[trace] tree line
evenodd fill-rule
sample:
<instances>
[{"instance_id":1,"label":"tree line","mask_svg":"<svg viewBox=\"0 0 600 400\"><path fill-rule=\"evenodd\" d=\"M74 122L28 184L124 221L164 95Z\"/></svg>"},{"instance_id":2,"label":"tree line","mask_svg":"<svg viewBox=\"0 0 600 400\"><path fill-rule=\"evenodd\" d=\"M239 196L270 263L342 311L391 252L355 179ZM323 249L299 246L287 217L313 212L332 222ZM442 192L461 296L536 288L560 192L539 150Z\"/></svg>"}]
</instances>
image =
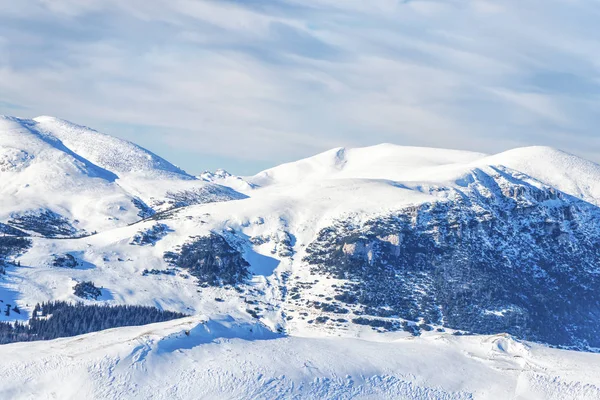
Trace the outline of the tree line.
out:
<instances>
[{"instance_id":1,"label":"tree line","mask_svg":"<svg viewBox=\"0 0 600 400\"><path fill-rule=\"evenodd\" d=\"M62 337L70 337L117 327L146 325L185 317L188 315L178 312L166 311L153 307L130 305L86 305L82 303L73 304L59 301L36 304L31 318L28 323L17 322L13 323L7 322L0 322L0 344L56 339Z\"/></svg>"}]
</instances>

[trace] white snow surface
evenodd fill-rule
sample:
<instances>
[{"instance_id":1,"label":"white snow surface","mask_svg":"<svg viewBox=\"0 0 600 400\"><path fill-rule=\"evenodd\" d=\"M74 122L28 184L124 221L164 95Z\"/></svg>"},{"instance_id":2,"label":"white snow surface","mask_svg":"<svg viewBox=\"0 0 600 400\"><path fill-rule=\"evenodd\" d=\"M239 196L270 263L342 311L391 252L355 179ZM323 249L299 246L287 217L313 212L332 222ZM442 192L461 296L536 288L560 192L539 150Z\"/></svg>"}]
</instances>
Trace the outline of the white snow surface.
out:
<instances>
[{"instance_id":1,"label":"white snow surface","mask_svg":"<svg viewBox=\"0 0 600 400\"><path fill-rule=\"evenodd\" d=\"M97 165L120 176L131 173L146 174L157 177L169 177L174 175L180 178L192 178L187 173L160 157L130 142L104 134L83 126L77 125L67 121L47 116L42 116L33 119L35 129L51 137L58 139L67 147L79 155Z\"/></svg>"},{"instance_id":2,"label":"white snow surface","mask_svg":"<svg viewBox=\"0 0 600 400\"><path fill-rule=\"evenodd\" d=\"M134 145L58 119L43 116L34 120L0 117L0 222L6 222L12 213L47 208L79 223L78 227L97 234L78 239L33 238L33 248L16 259L22 268L8 268L6 276L0 277L0 298L22 309L21 319L25 321L36 303L51 300L79 301L72 293L77 281L93 281L104 292L100 302L149 305L195 315L189 319L146 327L118 329L50 342L15 344L0 347L0 398L165 398L394 398L417 399L600 399L600 355L562 351L519 342L504 336L455 337L449 334L427 333L421 338L411 338L407 333L380 334L361 326L335 330L284 317L305 312L316 318L316 309L291 308L280 289L287 276L296 282L315 281L302 258L318 231L339 219L364 220L425 202L447 200L451 189L462 189L477 170L501 176L507 172L531 184L550 187L600 206L600 165L551 148L529 147L492 155L464 151L407 147L388 144L356 149L336 149L305 159L266 170L252 177L236 177L222 171L193 178L166 161ZM228 288L199 288L194 278L182 270L173 275L141 275L144 269L167 269L162 255L192 238L217 231L242 252L254 275L244 296ZM167 226L169 234L152 245L140 246L129 244L138 232L152 227L157 221L140 220L131 199L139 198L151 205L161 203L167 192L194 191L208 186L242 191L248 198L178 208L158 222ZM74 269L53 267L49 261L53 254L71 253L81 265ZM259 325L246 314L244 298L258 301L264 310ZM311 293L327 295L333 280L316 284ZM291 237L291 256L282 250L287 236ZM271 333L279 327L287 336Z\"/></svg>"},{"instance_id":3,"label":"white snow surface","mask_svg":"<svg viewBox=\"0 0 600 400\"><path fill-rule=\"evenodd\" d=\"M200 191L209 186L219 186L196 179L163 159L132 143L106 135L84 127L51 117L41 117L31 120L0 116L0 221L6 221L16 214L50 210L70 220L76 228L89 232L102 231L139 221L138 210L131 201L138 198L159 211L169 192Z\"/></svg>"},{"instance_id":4,"label":"white snow surface","mask_svg":"<svg viewBox=\"0 0 600 400\"><path fill-rule=\"evenodd\" d=\"M361 148L337 148L306 159L278 166L264 171L246 179L250 182L261 186L282 185L295 185L308 181L319 181L335 179L363 179L386 180L402 183L418 182L436 185L454 186L465 175L477 168L504 167L571 195L597 204L600 197L600 165L562 151L548 147L538 146L519 148L493 155L464 151L401 146L389 144Z\"/></svg>"},{"instance_id":5,"label":"white snow surface","mask_svg":"<svg viewBox=\"0 0 600 400\"><path fill-rule=\"evenodd\" d=\"M383 144L375 146L362 148L337 148L303 160L282 165L262 172L251 178L251 182L263 186L274 184L287 184L316 179L380 179L400 181L405 180L414 180L415 175L433 177L438 171L458 165L463 165L484 157L484 154L464 151L400 146L389 144Z\"/></svg>"},{"instance_id":6,"label":"white snow surface","mask_svg":"<svg viewBox=\"0 0 600 400\"><path fill-rule=\"evenodd\" d=\"M249 182L245 179L241 177L233 175L226 171L222 169L218 169L214 172L206 171L197 177L200 179L207 182L210 182L229 187L239 192L243 193L247 193L256 188L256 185Z\"/></svg>"},{"instance_id":7,"label":"white snow surface","mask_svg":"<svg viewBox=\"0 0 600 400\"><path fill-rule=\"evenodd\" d=\"M47 342L17 343L0 347L0 398L8 399L366 399L462 400L467 399L563 400L568 399L592 400L600 398L600 355L550 349L543 346L517 341L505 335L457 337L446 334L428 334L418 338L403 338L390 334L382 335L378 341L330 337L286 337L275 334L259 323L242 320L226 315L213 315L211 319L200 316L141 327L121 328Z\"/></svg>"}]
</instances>

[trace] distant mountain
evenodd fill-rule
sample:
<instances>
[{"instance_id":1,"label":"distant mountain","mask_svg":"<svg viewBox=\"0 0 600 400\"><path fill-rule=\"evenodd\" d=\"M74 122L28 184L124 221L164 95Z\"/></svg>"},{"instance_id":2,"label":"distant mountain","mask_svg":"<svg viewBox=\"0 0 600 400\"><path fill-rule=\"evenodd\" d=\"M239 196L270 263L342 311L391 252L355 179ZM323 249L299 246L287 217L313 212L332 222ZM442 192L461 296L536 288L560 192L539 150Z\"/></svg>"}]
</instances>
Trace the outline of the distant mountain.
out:
<instances>
[{"instance_id":1,"label":"distant mountain","mask_svg":"<svg viewBox=\"0 0 600 400\"><path fill-rule=\"evenodd\" d=\"M236 319L256 319L274 331L294 335L335 335L368 337L390 331L414 336L430 331L487 334L509 333L517 338L590 351L600 348L600 165L551 148L529 147L492 155L464 151L382 145L353 149L338 148L303 160L274 167L251 177L236 177L222 170L193 177L157 156L133 144L63 121L46 117L29 120L4 117L0 129L0 232L8 239L0 248L7 275L0 281L0 300L17 304L21 314L1 315L0 320L26 319L35 303L53 300L77 300L72 289L77 282L92 282L102 291L97 301L122 304L154 305L190 314L229 315Z\"/></svg>"},{"instance_id":2,"label":"distant mountain","mask_svg":"<svg viewBox=\"0 0 600 400\"><path fill-rule=\"evenodd\" d=\"M245 193L257 187L257 185L251 183L242 177L235 176L226 171L222 169L218 169L213 172L207 171L203 172L198 178L204 181L218 184L229 187L240 192Z\"/></svg>"}]
</instances>

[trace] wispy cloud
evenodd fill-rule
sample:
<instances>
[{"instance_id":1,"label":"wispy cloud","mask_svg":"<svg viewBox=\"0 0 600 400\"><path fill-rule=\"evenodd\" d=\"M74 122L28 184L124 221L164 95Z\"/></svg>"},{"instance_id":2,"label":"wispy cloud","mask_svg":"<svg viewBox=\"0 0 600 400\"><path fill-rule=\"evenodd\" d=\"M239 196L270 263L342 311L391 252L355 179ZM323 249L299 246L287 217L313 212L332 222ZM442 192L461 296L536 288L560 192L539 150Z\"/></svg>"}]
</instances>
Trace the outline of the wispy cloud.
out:
<instances>
[{"instance_id":1,"label":"wispy cloud","mask_svg":"<svg viewBox=\"0 0 600 400\"><path fill-rule=\"evenodd\" d=\"M600 3L580 0L538 0L497 2L486 0L370 0L250 0L144 0L119 1L113 0L0 0L0 113L25 115L52 114L127 137L162 154L173 155L180 150L186 158L176 161L190 171L232 163L238 172L248 173L266 165L309 155L339 145L367 145L381 142L459 148L493 152L520 145L543 144L556 146L600 160L597 134L600 85L600 31L597 27Z\"/></svg>"}]
</instances>

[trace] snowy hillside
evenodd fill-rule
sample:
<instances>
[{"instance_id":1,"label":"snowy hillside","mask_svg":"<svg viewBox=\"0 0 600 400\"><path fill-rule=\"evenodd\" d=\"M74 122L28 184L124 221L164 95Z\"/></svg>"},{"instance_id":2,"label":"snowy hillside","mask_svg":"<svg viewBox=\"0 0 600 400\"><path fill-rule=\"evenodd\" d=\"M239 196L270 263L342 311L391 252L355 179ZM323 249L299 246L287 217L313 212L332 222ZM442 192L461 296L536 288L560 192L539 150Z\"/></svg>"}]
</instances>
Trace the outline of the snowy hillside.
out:
<instances>
[{"instance_id":1,"label":"snowy hillside","mask_svg":"<svg viewBox=\"0 0 600 400\"><path fill-rule=\"evenodd\" d=\"M159 398L194 397L189 393L214 394L218 383L226 384L232 397L301 397L500 398L597 398L599 382L584 367L598 361L596 355L554 350L524 340L565 348L597 352L600 342L600 165L554 149L534 146L491 155L463 151L383 145L353 149L334 149L310 158L278 166L249 177L236 177L222 170L193 177L159 157L135 145L49 116L28 120L6 117L0 120L0 284L1 321L29 321L36 304L55 300L101 304L151 306L192 315L187 322L173 321L151 328L122 328L77 339L0 346L0 351L24 353L32 371L43 370L45 378L36 386L21 385L29 376L21 373L17 358L0 367L0 395L73 397L78 390L97 398L146 397L160 384ZM52 382L73 372L73 364L64 360L77 360L80 387L57 387ZM210 369L197 366L219 357L229 360L244 350L234 369L229 361L219 361ZM203 386L173 386L169 381L211 382ZM436 366L448 364L448 373L439 377ZM272 359L289 359L300 364L280 365ZM332 354L346 354L349 360L343 364ZM556 359L573 366L557 370ZM125 385L125 378L133 376L137 386ZM51 374L42 364L54 365Z\"/></svg>"},{"instance_id":2,"label":"snowy hillside","mask_svg":"<svg viewBox=\"0 0 600 400\"><path fill-rule=\"evenodd\" d=\"M129 224L153 213L177 206L245 197L231 189L197 180L161 158L133 144L63 121L48 117L27 120L0 116L0 222L11 222L28 232L46 235L50 230L40 231L35 225L58 223L63 225L61 232L50 236L80 236Z\"/></svg>"},{"instance_id":3,"label":"snowy hillside","mask_svg":"<svg viewBox=\"0 0 600 400\"><path fill-rule=\"evenodd\" d=\"M191 179L189 175L182 170L156 155L130 142L106 135L85 127L52 117L42 116L34 119L34 129L58 140L75 153L97 165L119 176L126 174L145 174L160 178L174 176Z\"/></svg>"},{"instance_id":4,"label":"snowy hillside","mask_svg":"<svg viewBox=\"0 0 600 400\"><path fill-rule=\"evenodd\" d=\"M380 179L401 181L402 180L415 180L415 176L424 177L432 177L440 171L452 170L453 166L464 165L484 157L481 153L440 149L408 147L385 144L375 146L350 149L340 148L331 150L313 157L279 166L262 172L250 179L254 183L264 186L271 184L293 184L300 181L330 179Z\"/></svg>"},{"instance_id":5,"label":"snowy hillside","mask_svg":"<svg viewBox=\"0 0 600 400\"><path fill-rule=\"evenodd\" d=\"M245 193L252 190L256 188L257 186L249 182L245 179L241 177L233 175L226 171L222 169L218 169L214 172L206 171L197 177L204 181L214 183L225 186L229 187L242 193Z\"/></svg>"},{"instance_id":6,"label":"snowy hillside","mask_svg":"<svg viewBox=\"0 0 600 400\"><path fill-rule=\"evenodd\" d=\"M56 341L5 345L0 347L0 398L170 399L213 398L277 399L332 399L379 398L416 400L427 399L448 399L591 400L600 397L600 355L556 350L517 341L503 335L462 337L433 334L418 338L400 339L387 335L379 341L330 338L285 337L268 331L255 322L236 322L229 318L216 316L209 321L199 317L142 327L122 328Z\"/></svg>"}]
</instances>

